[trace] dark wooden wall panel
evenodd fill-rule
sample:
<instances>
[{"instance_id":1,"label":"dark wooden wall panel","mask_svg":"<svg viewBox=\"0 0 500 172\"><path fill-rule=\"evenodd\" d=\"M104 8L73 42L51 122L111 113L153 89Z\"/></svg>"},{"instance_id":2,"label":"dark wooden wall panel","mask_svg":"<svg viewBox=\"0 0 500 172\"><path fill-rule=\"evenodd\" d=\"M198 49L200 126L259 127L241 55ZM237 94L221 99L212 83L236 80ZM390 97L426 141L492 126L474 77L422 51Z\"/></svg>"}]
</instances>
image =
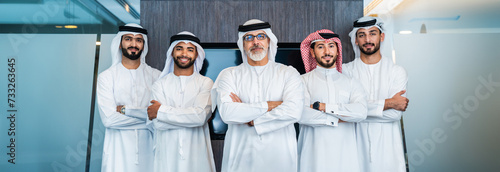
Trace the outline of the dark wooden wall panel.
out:
<instances>
[{"instance_id":1,"label":"dark wooden wall panel","mask_svg":"<svg viewBox=\"0 0 500 172\"><path fill-rule=\"evenodd\" d=\"M176 0L141 0L141 24L151 33L148 35L150 48L148 53L147 60L150 65L159 69L163 69L170 36L182 31L189 31L198 36L203 43L235 43L237 40L237 27L246 21L255 18L270 22L273 31L278 38L279 43L299 43L310 33L320 29L329 29L339 34L343 44L344 62L352 61L354 56L348 34L352 28L352 22L363 15L363 0L318 0L314 1L282 0L257 1L209 0L182 1Z\"/></svg>"}]
</instances>

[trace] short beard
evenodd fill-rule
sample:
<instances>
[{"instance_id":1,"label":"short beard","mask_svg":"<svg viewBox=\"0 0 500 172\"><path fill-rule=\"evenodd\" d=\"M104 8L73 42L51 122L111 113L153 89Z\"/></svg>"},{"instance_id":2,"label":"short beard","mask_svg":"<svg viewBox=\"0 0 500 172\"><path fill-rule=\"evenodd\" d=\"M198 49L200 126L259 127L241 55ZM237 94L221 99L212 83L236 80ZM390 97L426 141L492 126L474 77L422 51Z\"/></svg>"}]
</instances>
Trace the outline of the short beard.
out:
<instances>
[{"instance_id":1,"label":"short beard","mask_svg":"<svg viewBox=\"0 0 500 172\"><path fill-rule=\"evenodd\" d=\"M338 56L334 58L333 59L331 63L322 63L324 62L320 60L325 56L322 57L318 59L319 58L316 58L316 62L321 66L324 68L329 68L333 66L336 62Z\"/></svg>"},{"instance_id":2,"label":"short beard","mask_svg":"<svg viewBox=\"0 0 500 172\"><path fill-rule=\"evenodd\" d=\"M268 49L266 48L261 47L263 46L255 46L251 47L248 51L246 49L245 51L246 55L251 59L254 61L262 61L260 60L264 59L268 52ZM261 53L252 54L251 49L259 47L263 49Z\"/></svg>"},{"instance_id":3,"label":"short beard","mask_svg":"<svg viewBox=\"0 0 500 172\"><path fill-rule=\"evenodd\" d=\"M363 54L370 55L371 55L379 51L380 47L380 41L373 49L372 51L365 51L363 48L364 45L369 44L374 44L372 43L367 43L362 46L358 46L360 50Z\"/></svg>"},{"instance_id":4,"label":"short beard","mask_svg":"<svg viewBox=\"0 0 500 172\"><path fill-rule=\"evenodd\" d=\"M177 66L182 69L186 69L191 67L194 63L195 61L194 59L190 60L190 62L185 65L182 65L178 59L181 58L183 58L183 56L179 56L174 58L174 62L176 65Z\"/></svg>"},{"instance_id":5,"label":"short beard","mask_svg":"<svg viewBox=\"0 0 500 172\"><path fill-rule=\"evenodd\" d=\"M122 55L126 57L131 60L136 60L141 56L142 52L142 50L141 50L137 53L130 54L128 53L126 48L122 48L121 51L122 49ZM129 48L131 48L130 46Z\"/></svg>"}]
</instances>

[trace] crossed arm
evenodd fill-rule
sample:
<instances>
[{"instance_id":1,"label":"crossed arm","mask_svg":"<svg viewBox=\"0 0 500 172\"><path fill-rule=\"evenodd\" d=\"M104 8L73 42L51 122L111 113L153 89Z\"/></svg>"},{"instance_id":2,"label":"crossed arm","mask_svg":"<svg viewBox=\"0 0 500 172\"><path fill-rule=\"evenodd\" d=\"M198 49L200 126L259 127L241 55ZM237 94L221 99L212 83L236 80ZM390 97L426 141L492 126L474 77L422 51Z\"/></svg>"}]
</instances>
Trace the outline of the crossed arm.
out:
<instances>
[{"instance_id":1,"label":"crossed arm","mask_svg":"<svg viewBox=\"0 0 500 172\"><path fill-rule=\"evenodd\" d=\"M393 81L390 86L391 87L389 91L393 96L391 98L378 100L368 100L368 116L367 121L380 122L390 122L397 121L401 119L402 112L406 111L408 106L409 100L406 96L406 90L408 79L406 71L401 67L396 67L392 73L395 75Z\"/></svg>"},{"instance_id":2,"label":"crossed arm","mask_svg":"<svg viewBox=\"0 0 500 172\"><path fill-rule=\"evenodd\" d=\"M155 128L160 129L172 129L186 127L196 127L204 125L210 116L211 112L210 108L211 106L210 94L210 90L213 84L212 80L205 80L202 84L200 91L194 98L194 102L192 106L182 107L175 107L165 104L161 104L161 102L167 102L166 97L162 97L163 93L163 89L160 83L154 85L152 89L153 93L153 98L156 99L151 101L152 105L148 106L148 118L155 123Z\"/></svg>"},{"instance_id":3,"label":"crossed arm","mask_svg":"<svg viewBox=\"0 0 500 172\"><path fill-rule=\"evenodd\" d=\"M271 101L255 102L251 103L242 101L239 96L234 93L236 89L231 74L225 73L221 74L216 88L219 111L224 122L228 124L246 124L253 125L255 128L258 135L262 134L283 128L298 121L300 118L302 110L303 98L303 86L299 74L295 71L285 82L284 88L280 91L282 95L280 101Z\"/></svg>"},{"instance_id":4,"label":"crossed arm","mask_svg":"<svg viewBox=\"0 0 500 172\"><path fill-rule=\"evenodd\" d=\"M283 103L283 101L267 101L268 107L267 113L268 112L272 110ZM239 97L235 94L232 91L230 95L230 96L233 102L239 103L243 103ZM253 120L247 123L250 126L254 126L254 122Z\"/></svg>"}]
</instances>

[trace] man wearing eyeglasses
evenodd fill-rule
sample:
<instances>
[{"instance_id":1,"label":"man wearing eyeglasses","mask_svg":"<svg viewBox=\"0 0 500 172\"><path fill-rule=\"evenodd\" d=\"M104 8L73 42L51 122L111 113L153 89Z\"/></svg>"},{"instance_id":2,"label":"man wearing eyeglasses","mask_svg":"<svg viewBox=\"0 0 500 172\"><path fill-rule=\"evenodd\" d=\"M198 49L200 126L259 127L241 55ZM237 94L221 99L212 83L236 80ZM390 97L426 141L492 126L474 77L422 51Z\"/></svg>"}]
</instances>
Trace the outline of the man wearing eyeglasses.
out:
<instances>
[{"instance_id":1,"label":"man wearing eyeglasses","mask_svg":"<svg viewBox=\"0 0 500 172\"><path fill-rule=\"evenodd\" d=\"M304 90L300 76L295 68L274 62L277 49L277 39L270 29L270 24L256 19L252 19L239 26L239 38L237 43L242 55L243 64L225 69L219 75L212 90L213 102L217 103L222 120L229 126L226 134L222 164L222 171L239 172L249 172L253 171L266 172L284 171L289 172L297 172L297 146L295 130L293 124L299 120L303 108Z\"/></svg>"}]
</instances>

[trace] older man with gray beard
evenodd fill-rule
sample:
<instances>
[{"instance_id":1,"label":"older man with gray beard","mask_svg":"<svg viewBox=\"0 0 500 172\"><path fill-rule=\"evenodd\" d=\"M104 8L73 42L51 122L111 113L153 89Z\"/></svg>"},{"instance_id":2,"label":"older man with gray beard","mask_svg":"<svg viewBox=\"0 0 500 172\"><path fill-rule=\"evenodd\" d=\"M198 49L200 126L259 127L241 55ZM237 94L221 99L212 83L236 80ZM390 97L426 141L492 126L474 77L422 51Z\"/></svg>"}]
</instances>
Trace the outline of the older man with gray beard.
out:
<instances>
[{"instance_id":1,"label":"older man with gray beard","mask_svg":"<svg viewBox=\"0 0 500 172\"><path fill-rule=\"evenodd\" d=\"M268 172L283 171L292 172L297 171L297 146L295 130L293 124L299 120L302 112L304 93L303 85L299 74L295 68L274 62L277 49L277 38L271 31L269 23L253 19L239 26L239 38L237 43L242 53L243 64L225 69L220 73L212 90L212 96L218 107L222 120L229 125L225 140L222 167L222 171L239 172L247 172L251 171Z\"/></svg>"}]
</instances>

